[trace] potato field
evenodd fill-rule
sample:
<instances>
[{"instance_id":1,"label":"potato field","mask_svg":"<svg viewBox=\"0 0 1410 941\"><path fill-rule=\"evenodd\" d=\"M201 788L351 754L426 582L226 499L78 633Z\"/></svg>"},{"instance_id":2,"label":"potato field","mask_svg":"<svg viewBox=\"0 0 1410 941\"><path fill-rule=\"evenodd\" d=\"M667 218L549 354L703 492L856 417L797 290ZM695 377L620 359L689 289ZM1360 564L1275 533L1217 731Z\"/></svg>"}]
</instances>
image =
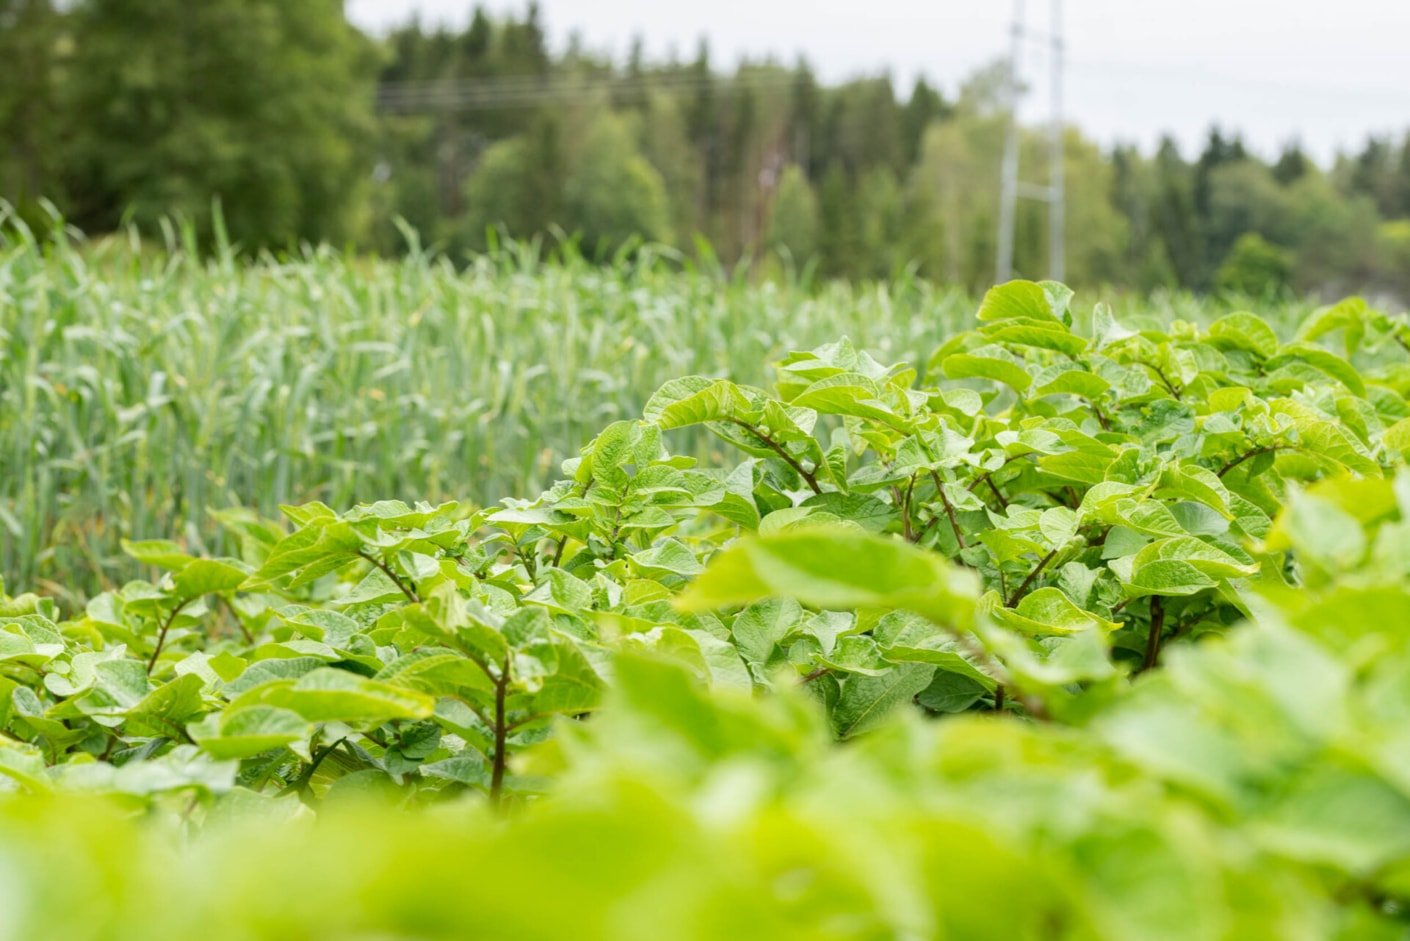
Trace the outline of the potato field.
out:
<instances>
[{"instance_id":1,"label":"potato field","mask_svg":"<svg viewBox=\"0 0 1410 941\"><path fill-rule=\"evenodd\" d=\"M644 249L607 267L509 245L460 269L428 252L389 262L321 249L275 258L116 237L90 244L19 229L0 247L0 939L357 939L1229 939L1396 939L1410 928L1410 320L1355 298L1264 307L1176 294L1140 297L1017 279L974 299L906 276L852 287L760 278Z\"/></svg>"}]
</instances>

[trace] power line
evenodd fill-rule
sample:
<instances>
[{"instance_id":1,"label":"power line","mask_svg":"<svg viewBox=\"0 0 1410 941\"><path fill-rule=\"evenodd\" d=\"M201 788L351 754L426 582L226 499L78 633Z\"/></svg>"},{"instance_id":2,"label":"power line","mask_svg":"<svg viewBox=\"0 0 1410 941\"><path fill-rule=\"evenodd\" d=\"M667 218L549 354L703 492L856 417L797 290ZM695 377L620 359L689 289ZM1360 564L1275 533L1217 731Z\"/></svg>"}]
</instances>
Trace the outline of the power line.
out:
<instances>
[{"instance_id":1,"label":"power line","mask_svg":"<svg viewBox=\"0 0 1410 941\"><path fill-rule=\"evenodd\" d=\"M609 95L657 93L678 94L706 92L729 94L745 91L781 91L796 87L800 77L794 73L748 73L729 79L719 78L709 74L654 75L577 78L515 76L493 79L464 79L412 82L383 82L378 89L377 104L381 110L400 113L432 111L469 111L508 108L529 108L547 104L567 104Z\"/></svg>"}]
</instances>

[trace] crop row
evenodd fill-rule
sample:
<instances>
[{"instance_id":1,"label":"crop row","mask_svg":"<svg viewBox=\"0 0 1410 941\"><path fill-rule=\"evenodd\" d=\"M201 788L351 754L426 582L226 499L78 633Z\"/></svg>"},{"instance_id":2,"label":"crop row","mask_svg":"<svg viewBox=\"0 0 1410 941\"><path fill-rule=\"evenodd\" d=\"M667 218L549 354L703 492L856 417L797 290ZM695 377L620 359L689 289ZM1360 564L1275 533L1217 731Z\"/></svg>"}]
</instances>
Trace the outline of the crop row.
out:
<instances>
[{"instance_id":1,"label":"crop row","mask_svg":"<svg viewBox=\"0 0 1410 941\"><path fill-rule=\"evenodd\" d=\"M487 507L383 501L339 512L320 502L284 507L282 524L245 510L216 514L237 553L206 558L171 540L127 541L126 552L152 575L95 596L77 617L62 618L53 600L29 593L0 600L0 776L17 792L114 795L214 834L232 817L259 835L318 809L329 819L267 872L250 837L208 836L193 849L136 848L148 866L180 853L255 889L253 912L285 912L283 900L316 899L307 929L453 937L477 924L503 936L653 937L667 923L671 937L1321 937L1391 929L1410 897L1410 778L1405 774L1410 477L1400 472L1410 443L1408 327L1353 300L1319 311L1286 343L1254 314L1134 331L1102 305L1075 327L1066 288L1016 281L986 295L976 328L945 340L918 374L839 342L779 360L772 390L696 376L666 382L636 419L605 427L540 497ZM152 937L178 933L224 904L198 889L164 916L125 900ZM718 469L669 452L671 437L702 426L739 458ZM332 812L361 799L416 809L392 823ZM449 872L393 876L413 841ZM7 845L38 839L14 813L0 812ZM352 901L376 884L396 903L374 913ZM660 891L675 901L648 918L630 902ZM315 875L342 853L359 860L336 879ZM529 888L554 894L552 912L529 901ZM485 829L488 806L516 814ZM151 839L124 831L118 846Z\"/></svg>"},{"instance_id":2,"label":"crop row","mask_svg":"<svg viewBox=\"0 0 1410 941\"><path fill-rule=\"evenodd\" d=\"M206 509L245 506L273 516L280 504L314 500L342 507L374 496L487 503L536 492L552 481L558 463L609 422L638 414L651 393L670 378L694 372L763 383L766 362L844 335L887 358L917 361L963 324L971 302L913 279L860 288L784 282L763 285L649 256L606 269L570 255L545 263L523 246L481 258L467 271L422 253L392 263L315 250L300 259L243 261L180 250L159 251L134 241L38 243L19 229L0 237L0 454L0 574L14 584L40 584L70 605L135 573L119 551L120 539L172 534L205 554L228 551ZM711 458L704 436L681 435L673 441L681 452ZM1203 315L1194 304L1174 297L1166 306L1141 302L1155 317L1174 307L1193 319Z\"/></svg>"}]
</instances>

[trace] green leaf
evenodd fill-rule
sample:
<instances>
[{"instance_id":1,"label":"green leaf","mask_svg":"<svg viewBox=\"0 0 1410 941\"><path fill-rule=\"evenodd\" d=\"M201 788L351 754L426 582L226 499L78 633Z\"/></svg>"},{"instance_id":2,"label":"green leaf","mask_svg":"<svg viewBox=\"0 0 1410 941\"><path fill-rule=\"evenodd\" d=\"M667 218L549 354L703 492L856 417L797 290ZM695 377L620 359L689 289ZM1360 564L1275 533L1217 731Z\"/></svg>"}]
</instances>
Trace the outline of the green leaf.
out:
<instances>
[{"instance_id":1,"label":"green leaf","mask_svg":"<svg viewBox=\"0 0 1410 941\"><path fill-rule=\"evenodd\" d=\"M669 538L649 548L633 554L630 559L633 569L645 577L659 577L668 575L689 576L698 574L705 569L695 555L685 544L676 539Z\"/></svg>"},{"instance_id":2,"label":"green leaf","mask_svg":"<svg viewBox=\"0 0 1410 941\"><path fill-rule=\"evenodd\" d=\"M909 423L891 407L881 400L882 392L877 383L865 376L854 373L843 373L815 381L790 401L791 406L812 409L823 414L845 415L873 420L904 431Z\"/></svg>"},{"instance_id":3,"label":"green leaf","mask_svg":"<svg viewBox=\"0 0 1410 941\"><path fill-rule=\"evenodd\" d=\"M375 724L394 719L416 719L430 717L434 708L434 699L424 694L378 682L340 669L318 668L293 681L283 681L260 686L240 698L235 704L263 704L293 711L311 723L337 721Z\"/></svg>"},{"instance_id":4,"label":"green leaf","mask_svg":"<svg viewBox=\"0 0 1410 941\"><path fill-rule=\"evenodd\" d=\"M790 633L798 627L803 618L803 610L797 602L791 599L766 599L749 605L737 614L730 627L732 637L737 648L746 661L757 664L765 664L769 662L777 647Z\"/></svg>"},{"instance_id":5,"label":"green leaf","mask_svg":"<svg viewBox=\"0 0 1410 941\"><path fill-rule=\"evenodd\" d=\"M938 669L929 685L917 695L916 700L922 706L934 712L945 713L958 713L967 710L986 694L986 687L969 676Z\"/></svg>"},{"instance_id":6,"label":"green leaf","mask_svg":"<svg viewBox=\"0 0 1410 941\"><path fill-rule=\"evenodd\" d=\"M1244 577L1257 574L1259 567L1256 563L1243 562L1222 549L1194 536L1177 536L1156 541L1143 548L1133 559L1133 576L1139 580L1142 569L1146 566L1159 562L1178 560L1215 579Z\"/></svg>"},{"instance_id":7,"label":"green leaf","mask_svg":"<svg viewBox=\"0 0 1410 941\"><path fill-rule=\"evenodd\" d=\"M124 552L139 563L169 570L179 570L192 562L194 558L173 541L155 539L135 541L122 540L121 544Z\"/></svg>"},{"instance_id":8,"label":"green leaf","mask_svg":"<svg viewBox=\"0 0 1410 941\"><path fill-rule=\"evenodd\" d=\"M940 364L945 375L953 379L974 378L991 380L1007 385L1021 393L1028 389L1032 382L1032 376L1021 365L1004 358L963 353L957 353L945 357Z\"/></svg>"},{"instance_id":9,"label":"green leaf","mask_svg":"<svg viewBox=\"0 0 1410 941\"><path fill-rule=\"evenodd\" d=\"M1122 626L1116 622L1109 621L1079 607L1059 588L1050 586L1036 589L1023 597L1014 609L1003 607L996 594L990 596L989 616L1002 625L1026 634L1071 634L1094 629L1109 632Z\"/></svg>"},{"instance_id":10,"label":"green leaf","mask_svg":"<svg viewBox=\"0 0 1410 941\"><path fill-rule=\"evenodd\" d=\"M201 694L206 683L196 674L185 674L153 690L128 710L127 733L134 735L164 736L171 738L181 738L180 731L187 721L205 709Z\"/></svg>"},{"instance_id":11,"label":"green leaf","mask_svg":"<svg viewBox=\"0 0 1410 941\"><path fill-rule=\"evenodd\" d=\"M248 573L244 568L230 561L201 559L190 562L173 576L174 589L179 598L195 598L206 594L233 591L247 579Z\"/></svg>"},{"instance_id":12,"label":"green leaf","mask_svg":"<svg viewBox=\"0 0 1410 941\"><path fill-rule=\"evenodd\" d=\"M1237 312L1225 316L1213 322L1207 329L1208 336L1218 342L1257 354L1260 358L1267 359L1277 355L1280 345L1276 333L1263 319L1254 314L1246 312Z\"/></svg>"},{"instance_id":13,"label":"green leaf","mask_svg":"<svg viewBox=\"0 0 1410 941\"><path fill-rule=\"evenodd\" d=\"M231 708L223 713L208 716L200 722L191 724L188 728L190 735L208 754L217 759L241 759L303 740L312 732L313 725L294 710L262 705Z\"/></svg>"},{"instance_id":14,"label":"green leaf","mask_svg":"<svg viewBox=\"0 0 1410 941\"><path fill-rule=\"evenodd\" d=\"M875 727L896 707L907 702L929 686L935 673L935 667L923 664L906 664L877 676L852 674L844 681L840 695L830 714L833 729L838 738L847 739Z\"/></svg>"},{"instance_id":15,"label":"green leaf","mask_svg":"<svg viewBox=\"0 0 1410 941\"><path fill-rule=\"evenodd\" d=\"M0 733L0 794L5 792L3 785L7 779L14 787L33 793L43 793L52 789L45 779L45 763L41 751L35 746L15 740Z\"/></svg>"},{"instance_id":16,"label":"green leaf","mask_svg":"<svg viewBox=\"0 0 1410 941\"><path fill-rule=\"evenodd\" d=\"M789 598L824 609L875 608L899 608L911 610L950 626L967 625L978 592L973 573L957 568L935 554L898 541L855 531L817 528L742 539L716 557L677 602L682 610L697 611L748 603L767 598Z\"/></svg>"},{"instance_id":17,"label":"green leaf","mask_svg":"<svg viewBox=\"0 0 1410 941\"><path fill-rule=\"evenodd\" d=\"M1062 317L1072 293L1064 287L1053 282L1038 283L1024 280L1013 280L990 288L982 300L977 316L981 322L1004 321L1010 320L1063 323Z\"/></svg>"},{"instance_id":18,"label":"green leaf","mask_svg":"<svg viewBox=\"0 0 1410 941\"><path fill-rule=\"evenodd\" d=\"M459 754L445 759L421 765L419 770L422 775L474 787L488 787L491 782L491 775L482 756L468 749Z\"/></svg>"},{"instance_id":19,"label":"green leaf","mask_svg":"<svg viewBox=\"0 0 1410 941\"><path fill-rule=\"evenodd\" d=\"M643 411L644 418L665 430L738 417L749 410L748 402L737 385L726 380L711 380L704 377L694 376L671 381L662 386L648 401Z\"/></svg>"}]
</instances>

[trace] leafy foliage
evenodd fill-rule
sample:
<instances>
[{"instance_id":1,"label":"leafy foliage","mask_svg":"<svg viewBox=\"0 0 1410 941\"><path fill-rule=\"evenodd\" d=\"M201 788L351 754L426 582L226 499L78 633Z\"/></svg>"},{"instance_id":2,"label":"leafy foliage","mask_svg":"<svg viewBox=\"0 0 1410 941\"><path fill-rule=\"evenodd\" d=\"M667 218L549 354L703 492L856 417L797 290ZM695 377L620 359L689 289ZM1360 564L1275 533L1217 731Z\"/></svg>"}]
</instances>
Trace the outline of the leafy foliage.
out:
<instances>
[{"instance_id":1,"label":"leafy foliage","mask_svg":"<svg viewBox=\"0 0 1410 941\"><path fill-rule=\"evenodd\" d=\"M662 382L690 371L720 372L750 382L765 381L769 360L843 334L897 357L918 358L969 317L972 302L960 292L902 278L882 291L791 282L766 289L710 268L685 269L645 250L617 269L597 268L569 246L545 262L526 244L509 244L463 271L436 254L416 252L389 262L319 249L293 259L209 257L135 238L76 245L65 238L39 239L21 225L0 223L0 341L8 354L0 358L0 573L13 585L42 585L70 608L137 572L120 550L120 540L172 535L199 555L231 552L207 510L244 506L270 517L282 504L318 499L339 507L375 497L487 502L537 493L554 479L559 464L609 421L636 414ZM704 432L673 435L676 450L703 455ZM181 228L172 237L193 245L196 232ZM1196 317L1197 301L1181 297L1174 301Z\"/></svg>"},{"instance_id":2,"label":"leafy foliage","mask_svg":"<svg viewBox=\"0 0 1410 941\"><path fill-rule=\"evenodd\" d=\"M0 806L0 870L7 871L68 807L113 833L124 922L180 938L207 920L225 930L458 936L470 922L513 936L601 937L720 936L1393 937L1410 898L1410 782L1403 767L1410 570L1410 472L1402 471L1409 408L1401 360L1357 368L1348 357L1394 353L1403 326L1351 301L1321 312L1289 343L1251 313L1159 331L1130 329L1100 306L1078 322L1062 285L1013 282L985 296L977 328L947 340L930 359L928 381L840 342L779 361L774 391L699 376L667 382L636 421L608 425L539 497L486 508L385 501L338 512L318 502L284 508L282 524L235 512L220 517L239 550L229 558L197 558L164 539L125 544L152 577L98 595L74 618L38 594L0 595L0 788L30 797ZM182 851L72 796L91 791L195 826L196 842ZM742 454L739 465L712 470L666 450L668 437L698 424ZM69 913L49 933L81 935L86 914ZM391 803L417 811L381 819L354 809ZM25 872L21 897L42 897L46 875ZM171 880L160 895L135 890L160 871ZM507 823L489 823L485 804L518 811ZM1339 330L1346 357L1314 344ZM669 899L647 919L631 899ZM36 932L38 913L24 908L11 920ZM78 880L109 879L96 856Z\"/></svg>"}]
</instances>

